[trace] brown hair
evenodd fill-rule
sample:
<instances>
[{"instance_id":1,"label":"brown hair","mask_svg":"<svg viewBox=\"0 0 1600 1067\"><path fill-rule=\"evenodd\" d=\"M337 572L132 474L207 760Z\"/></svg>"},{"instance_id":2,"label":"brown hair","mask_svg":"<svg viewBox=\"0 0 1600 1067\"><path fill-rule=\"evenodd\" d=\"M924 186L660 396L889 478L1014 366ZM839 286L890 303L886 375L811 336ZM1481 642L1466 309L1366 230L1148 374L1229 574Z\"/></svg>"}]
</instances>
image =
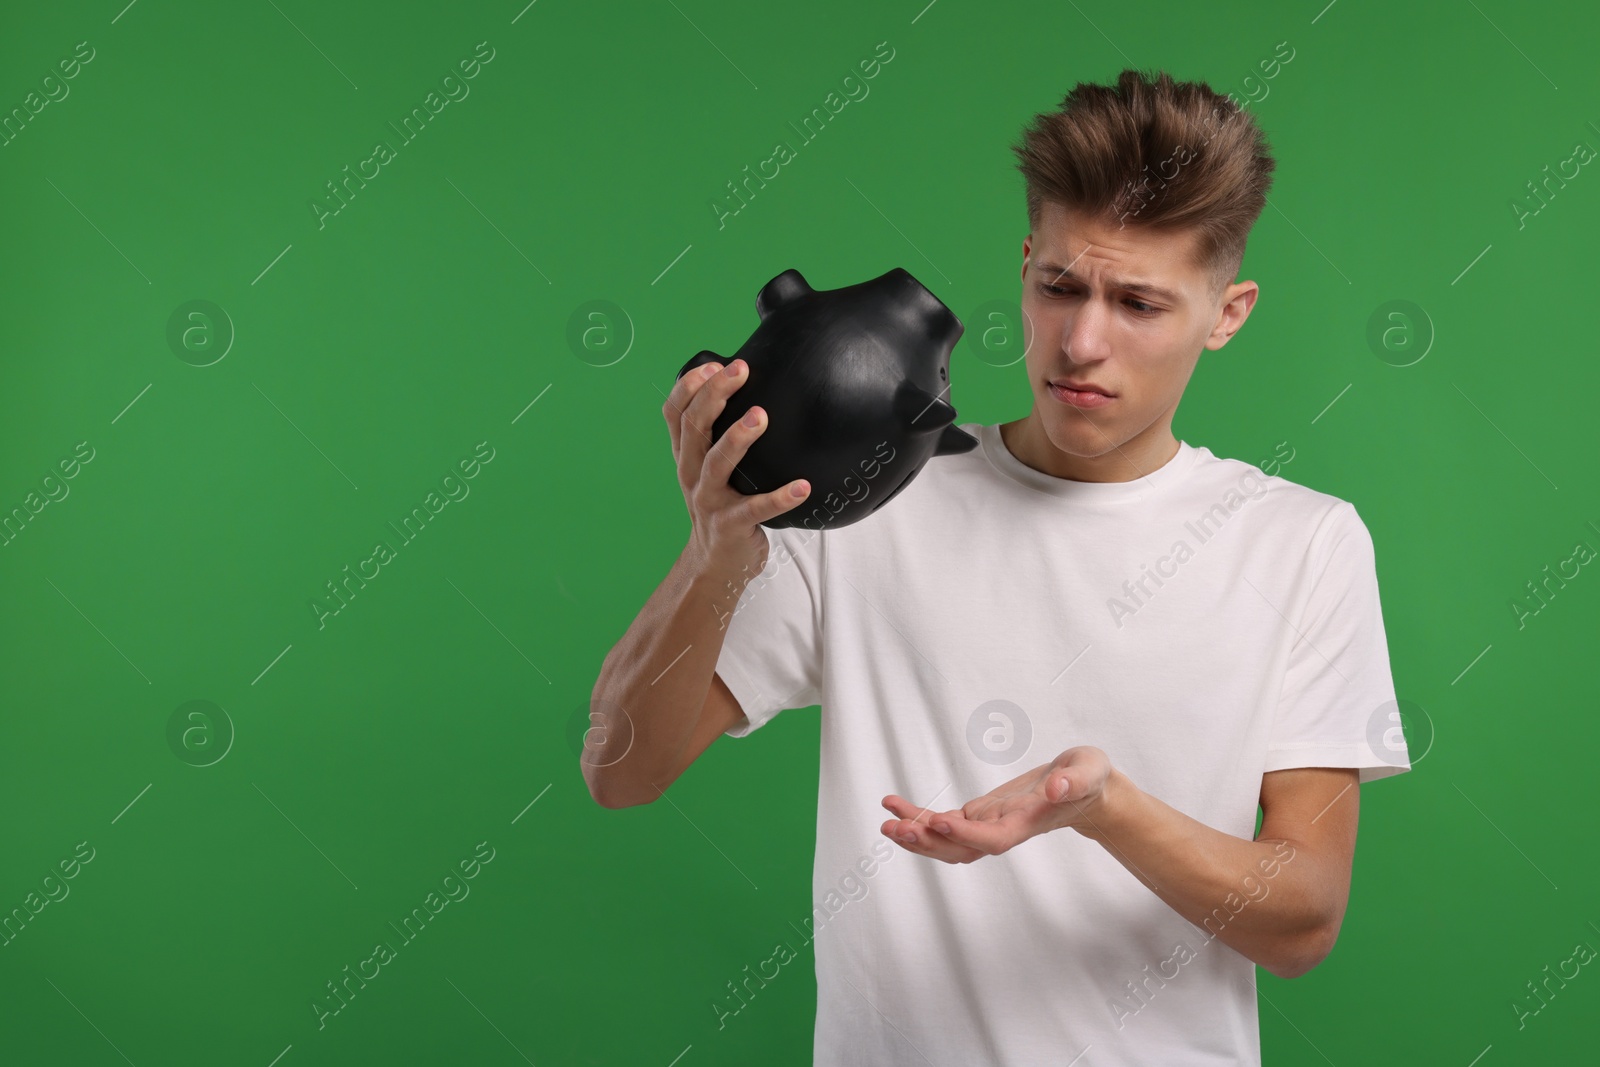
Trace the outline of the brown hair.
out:
<instances>
[{"instance_id":1,"label":"brown hair","mask_svg":"<svg viewBox=\"0 0 1600 1067\"><path fill-rule=\"evenodd\" d=\"M1266 137L1231 95L1220 95L1203 82L1176 82L1163 71L1152 80L1142 72L1127 68L1112 86L1080 82L1064 97L1058 110L1036 115L1013 150L1025 180L1029 226L1037 230L1045 202L1053 202L1097 221L1164 233L1196 229L1198 264L1211 281L1210 296L1214 301L1239 272L1249 232L1264 207L1275 165Z\"/></svg>"}]
</instances>

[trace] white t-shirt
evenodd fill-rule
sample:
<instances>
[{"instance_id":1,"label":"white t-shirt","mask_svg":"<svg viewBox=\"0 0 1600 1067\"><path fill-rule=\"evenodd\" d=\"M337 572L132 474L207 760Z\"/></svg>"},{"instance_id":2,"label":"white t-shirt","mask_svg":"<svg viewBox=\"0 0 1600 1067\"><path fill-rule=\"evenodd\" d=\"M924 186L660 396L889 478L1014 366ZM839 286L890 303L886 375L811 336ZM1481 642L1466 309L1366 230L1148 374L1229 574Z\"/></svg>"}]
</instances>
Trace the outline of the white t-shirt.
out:
<instances>
[{"instance_id":1,"label":"white t-shirt","mask_svg":"<svg viewBox=\"0 0 1600 1067\"><path fill-rule=\"evenodd\" d=\"M1131 482L1085 483L1039 473L1010 454L995 425L965 424L981 447L932 459L888 507L846 528L769 530L768 566L741 593L716 668L750 722L727 733L742 738L784 709L821 705L820 777L811 923L818 989L814 1063L825 1067L1260 1064L1255 965L1213 932L1273 888L1259 870L1200 927L1188 923L1099 844L1067 828L1038 836L1004 854L955 865L912 854L880 834L890 792L936 811L955 808L1076 745L1096 745L1140 788L1213 829L1253 840L1263 772L1300 766L1358 767L1362 783L1410 769L1398 724L1370 535L1351 504L1185 443L1164 467Z\"/></svg>"}]
</instances>

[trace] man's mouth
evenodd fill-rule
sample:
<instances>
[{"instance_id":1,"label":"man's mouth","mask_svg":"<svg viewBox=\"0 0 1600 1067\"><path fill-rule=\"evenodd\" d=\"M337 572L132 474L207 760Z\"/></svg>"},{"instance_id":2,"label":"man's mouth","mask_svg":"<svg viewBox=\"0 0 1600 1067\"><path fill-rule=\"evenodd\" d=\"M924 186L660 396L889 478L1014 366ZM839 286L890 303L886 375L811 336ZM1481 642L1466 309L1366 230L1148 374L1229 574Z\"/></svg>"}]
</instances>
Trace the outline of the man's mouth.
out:
<instances>
[{"instance_id":1,"label":"man's mouth","mask_svg":"<svg viewBox=\"0 0 1600 1067\"><path fill-rule=\"evenodd\" d=\"M1085 409L1101 407L1112 402L1115 398L1112 394L1088 383L1078 383L1078 388L1056 381L1051 381L1046 383L1050 392L1056 399L1075 407Z\"/></svg>"}]
</instances>

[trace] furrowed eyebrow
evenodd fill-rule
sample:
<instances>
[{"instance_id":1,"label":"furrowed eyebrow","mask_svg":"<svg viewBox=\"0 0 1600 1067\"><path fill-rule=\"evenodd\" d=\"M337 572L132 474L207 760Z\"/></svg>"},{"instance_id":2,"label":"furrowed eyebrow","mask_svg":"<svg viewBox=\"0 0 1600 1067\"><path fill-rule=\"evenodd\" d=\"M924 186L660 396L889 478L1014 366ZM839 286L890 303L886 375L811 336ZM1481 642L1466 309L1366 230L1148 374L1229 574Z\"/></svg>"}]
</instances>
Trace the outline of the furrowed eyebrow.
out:
<instances>
[{"instance_id":1,"label":"furrowed eyebrow","mask_svg":"<svg viewBox=\"0 0 1600 1067\"><path fill-rule=\"evenodd\" d=\"M1174 304L1182 303L1181 297L1171 290L1149 283L1132 280L1124 280L1108 279L1108 284L1113 288L1150 296ZM1085 285L1083 280L1068 268L1052 263L1033 263L1034 267L1054 280L1067 279Z\"/></svg>"}]
</instances>

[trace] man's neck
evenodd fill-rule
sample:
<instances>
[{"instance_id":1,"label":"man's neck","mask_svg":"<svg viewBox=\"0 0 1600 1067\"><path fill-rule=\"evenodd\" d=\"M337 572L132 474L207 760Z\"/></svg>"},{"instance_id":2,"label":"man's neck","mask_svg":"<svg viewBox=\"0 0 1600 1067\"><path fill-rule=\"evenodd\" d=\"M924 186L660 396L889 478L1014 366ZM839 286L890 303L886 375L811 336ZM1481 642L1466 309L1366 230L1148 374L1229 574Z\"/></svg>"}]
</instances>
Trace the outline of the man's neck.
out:
<instances>
[{"instance_id":1,"label":"man's neck","mask_svg":"<svg viewBox=\"0 0 1600 1067\"><path fill-rule=\"evenodd\" d=\"M1034 412L1022 419L999 425L1002 442L1015 458L1030 468L1055 477L1086 482L1123 482L1138 479L1162 467L1178 453L1179 443L1166 421L1153 425L1144 432L1099 456L1083 457L1064 452L1051 442Z\"/></svg>"}]
</instances>

